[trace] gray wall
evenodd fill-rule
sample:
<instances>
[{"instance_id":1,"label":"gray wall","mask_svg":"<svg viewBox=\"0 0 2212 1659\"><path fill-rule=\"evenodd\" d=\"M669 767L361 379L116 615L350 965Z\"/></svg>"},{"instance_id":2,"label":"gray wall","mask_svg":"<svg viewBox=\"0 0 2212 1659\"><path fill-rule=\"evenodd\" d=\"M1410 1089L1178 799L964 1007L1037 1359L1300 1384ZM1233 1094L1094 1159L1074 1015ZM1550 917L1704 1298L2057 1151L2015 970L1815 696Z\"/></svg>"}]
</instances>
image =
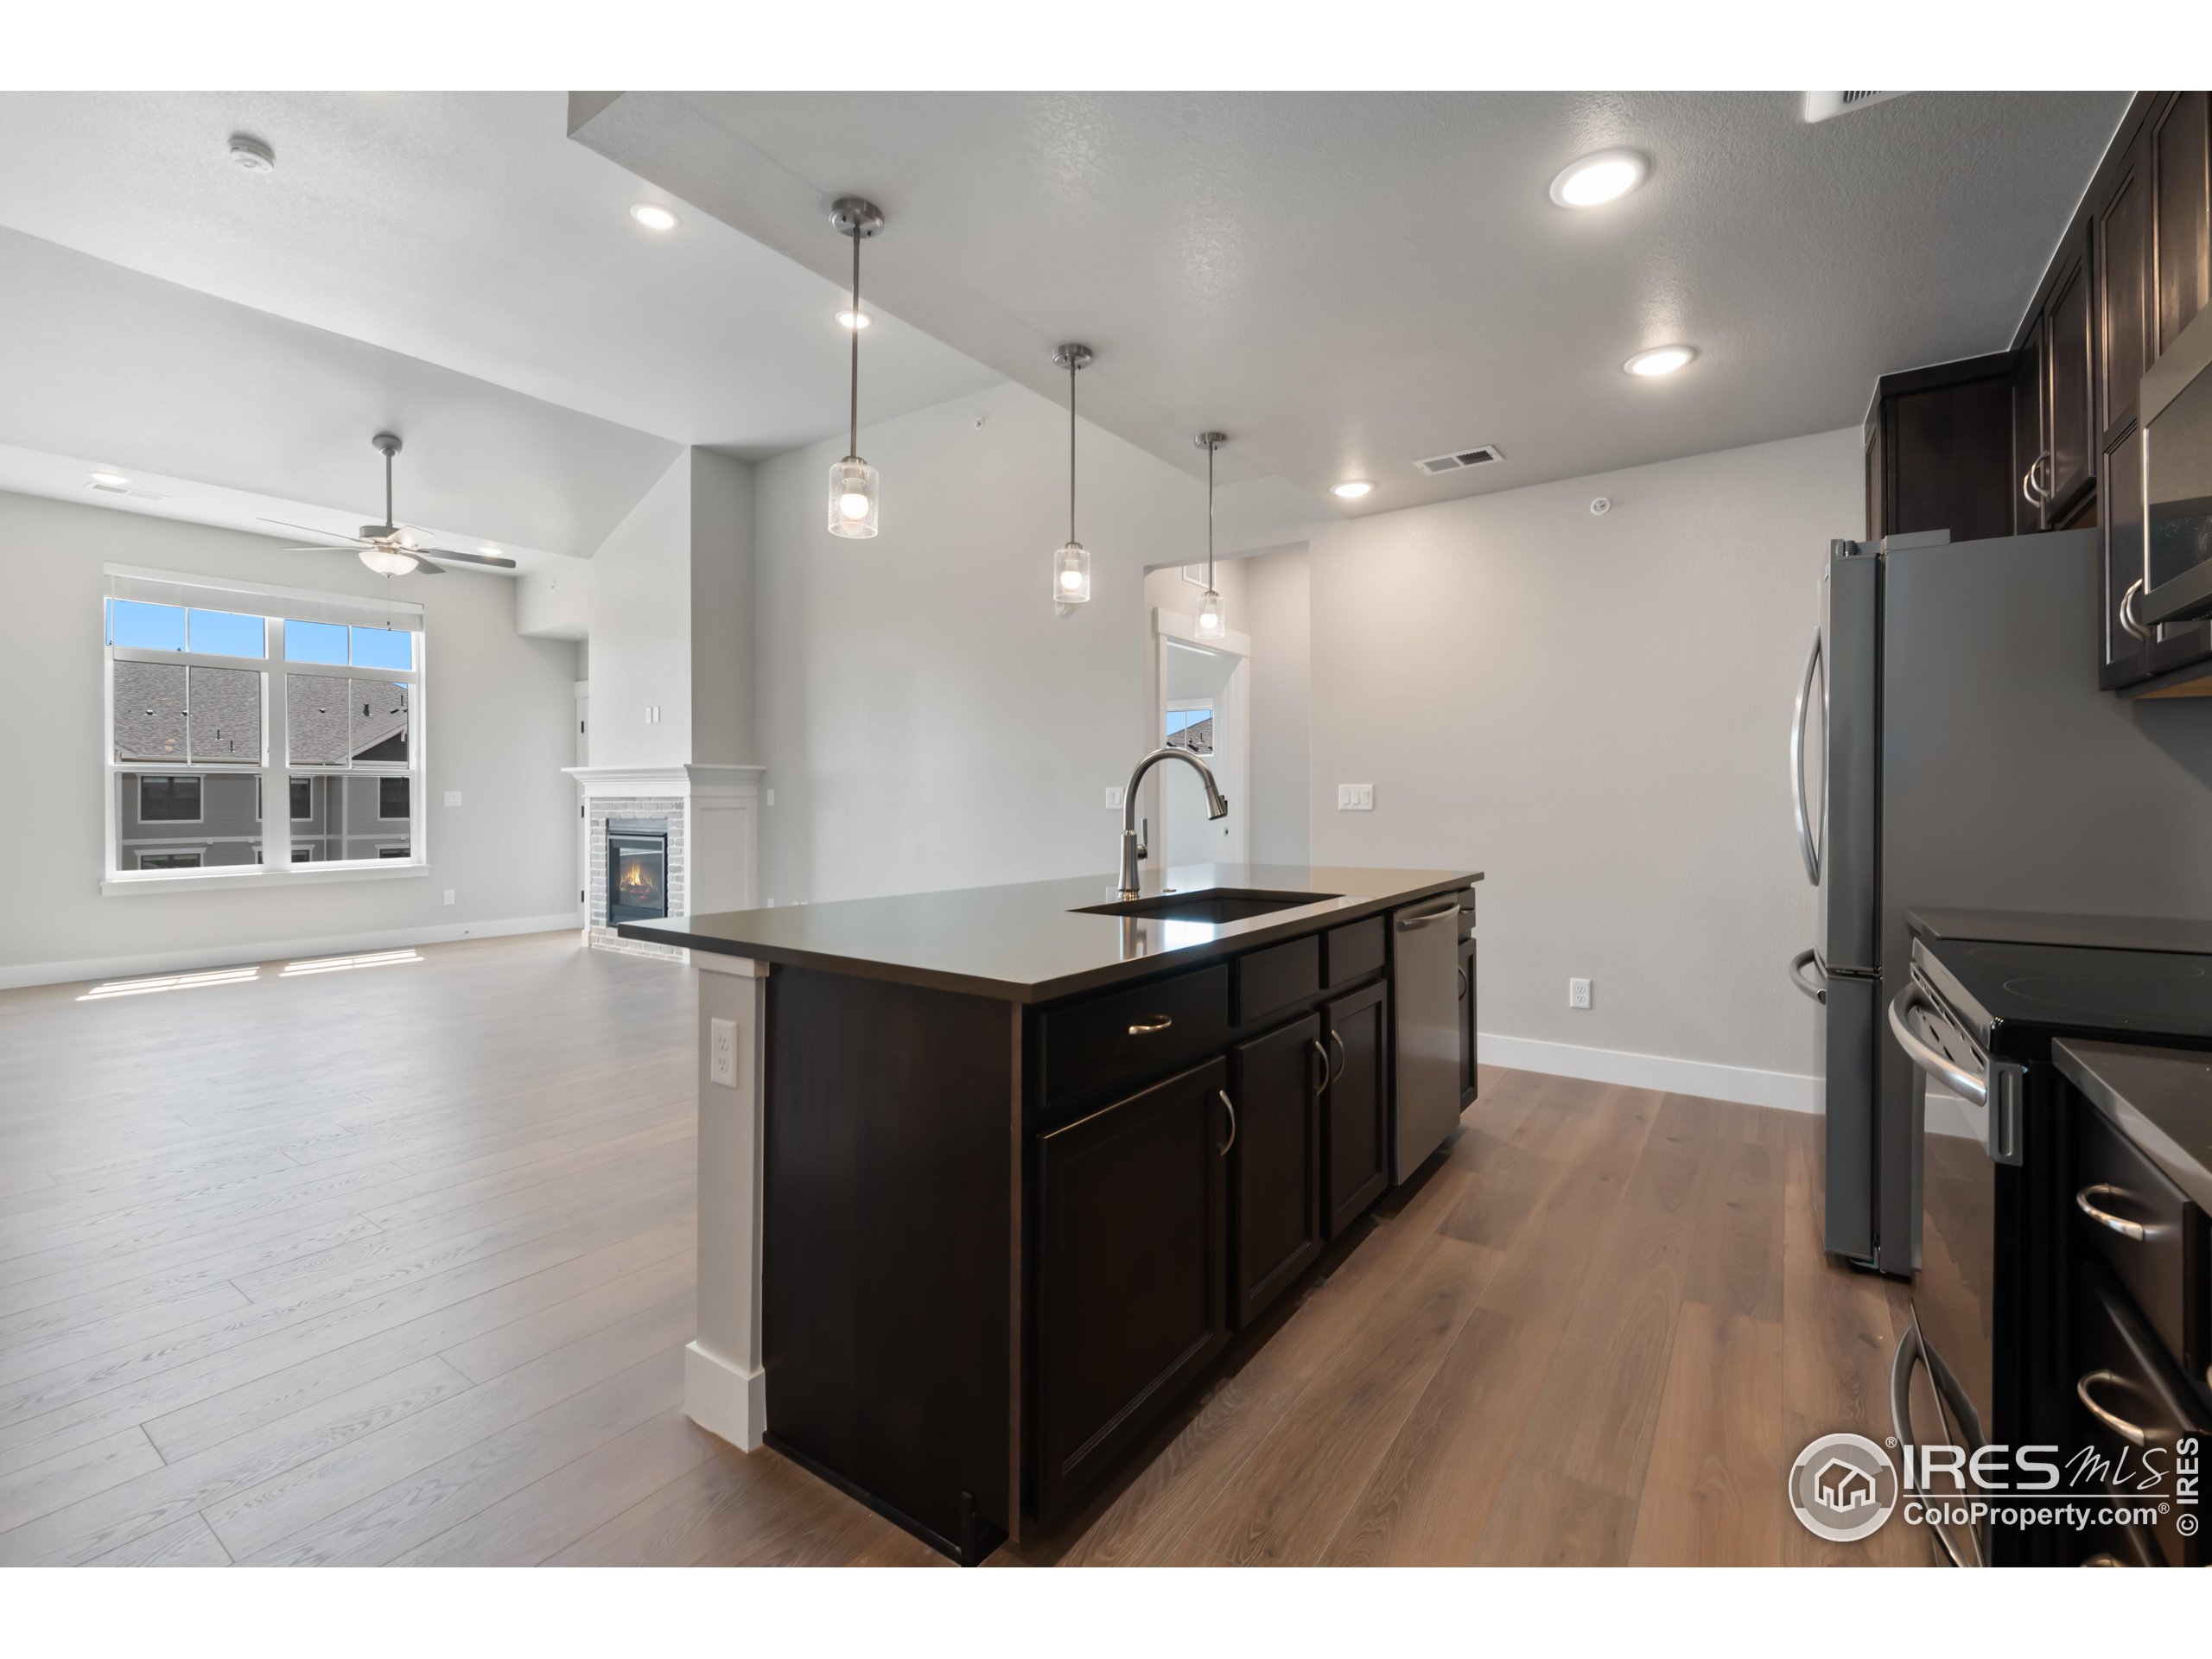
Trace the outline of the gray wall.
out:
<instances>
[{"instance_id":1,"label":"gray wall","mask_svg":"<svg viewBox=\"0 0 2212 1659\"><path fill-rule=\"evenodd\" d=\"M1310 556L1301 547L1236 561L1243 574L1248 631L1252 635L1249 797L1249 853L1254 862L1297 865L1308 862L1312 843L1309 820L1312 637Z\"/></svg>"},{"instance_id":2,"label":"gray wall","mask_svg":"<svg viewBox=\"0 0 2212 1659\"><path fill-rule=\"evenodd\" d=\"M760 463L757 474L759 726L775 804L763 814L762 894L782 904L1094 873L1110 882L1121 818L1103 803L1142 751L1143 569L1204 549L1204 484L1091 427L1082 433L1079 537L1093 554L1093 601L1063 620L1051 604L1051 555L1066 537L1066 412L1020 387L1007 385L862 430L861 450L881 473L881 534L869 541L840 541L824 527L828 467L845 448L842 438Z\"/></svg>"},{"instance_id":3,"label":"gray wall","mask_svg":"<svg viewBox=\"0 0 2212 1659\"><path fill-rule=\"evenodd\" d=\"M1737 1079L1740 1096L1811 1104L1796 1079L1817 1071L1814 1011L1783 980L1783 964L1810 939L1814 908L1789 826L1784 745L1827 539L1853 533L1862 516L1859 435L1848 429L1351 521L1313 533L1313 849L1317 861L1480 868L1481 1026L1484 1033L1785 1075ZM1338 782L1372 783L1372 813L1336 811ZM1595 980L1592 1010L1566 1007L1569 976ZM1604 518L1588 512L1599 494L1613 502Z\"/></svg>"},{"instance_id":4,"label":"gray wall","mask_svg":"<svg viewBox=\"0 0 2212 1659\"><path fill-rule=\"evenodd\" d=\"M517 635L512 581L458 573L399 587L426 607L429 869L423 876L244 889L102 895L104 704L99 620L103 562L345 594L379 595L384 582L349 557L283 553L269 537L0 492L0 560L10 573L10 603L0 610L0 702L38 717L17 721L13 790L0 828L0 985L68 976L70 964L236 960L261 945L515 924L561 925L575 914L574 789L558 768L572 762L574 645ZM446 790L462 791L462 807L441 805Z\"/></svg>"}]
</instances>

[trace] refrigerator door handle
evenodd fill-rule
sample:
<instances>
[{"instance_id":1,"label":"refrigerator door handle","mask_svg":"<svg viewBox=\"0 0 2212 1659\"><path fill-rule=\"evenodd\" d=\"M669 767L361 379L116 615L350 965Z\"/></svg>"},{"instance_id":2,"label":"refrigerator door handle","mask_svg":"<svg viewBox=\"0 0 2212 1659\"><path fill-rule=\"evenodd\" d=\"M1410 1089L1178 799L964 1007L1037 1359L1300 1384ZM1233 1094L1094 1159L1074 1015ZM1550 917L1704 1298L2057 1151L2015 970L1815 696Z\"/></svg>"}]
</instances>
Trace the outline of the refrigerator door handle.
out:
<instances>
[{"instance_id":1,"label":"refrigerator door handle","mask_svg":"<svg viewBox=\"0 0 2212 1659\"><path fill-rule=\"evenodd\" d=\"M1821 855L1815 842L1804 777L1805 741L1808 715L1815 677L1821 669L1822 638L1817 628L1808 653L1794 712L1790 740L1792 800L1800 848L1810 884L1818 888L1821 880ZM1823 793L1826 783L1824 768Z\"/></svg>"},{"instance_id":2,"label":"refrigerator door handle","mask_svg":"<svg viewBox=\"0 0 2212 1659\"><path fill-rule=\"evenodd\" d=\"M1809 947L1792 958L1789 965L1789 978L1793 986L1817 1003L1826 1005L1827 991L1805 976L1804 969L1815 963L1817 947Z\"/></svg>"},{"instance_id":3,"label":"refrigerator door handle","mask_svg":"<svg viewBox=\"0 0 2212 1659\"><path fill-rule=\"evenodd\" d=\"M1888 1022L1894 1039L1914 1065L1975 1107L1987 1107L1991 1099L1986 1080L1967 1072L1910 1028L1909 1016L1915 1008L1930 1007L1925 993L1916 982L1908 983L1888 1007Z\"/></svg>"}]
</instances>

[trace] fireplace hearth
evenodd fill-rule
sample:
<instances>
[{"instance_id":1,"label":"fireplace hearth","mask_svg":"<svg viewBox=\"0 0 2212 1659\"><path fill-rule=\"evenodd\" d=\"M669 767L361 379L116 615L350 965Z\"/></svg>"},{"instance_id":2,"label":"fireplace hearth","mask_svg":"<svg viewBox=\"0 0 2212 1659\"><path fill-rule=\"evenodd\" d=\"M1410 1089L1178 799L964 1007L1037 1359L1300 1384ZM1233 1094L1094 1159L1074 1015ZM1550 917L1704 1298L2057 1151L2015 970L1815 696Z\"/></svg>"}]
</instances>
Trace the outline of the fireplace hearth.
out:
<instances>
[{"instance_id":1,"label":"fireplace hearth","mask_svg":"<svg viewBox=\"0 0 2212 1659\"><path fill-rule=\"evenodd\" d=\"M665 819L608 819L607 828L605 914L609 926L624 922L662 919L669 916L669 829Z\"/></svg>"}]
</instances>

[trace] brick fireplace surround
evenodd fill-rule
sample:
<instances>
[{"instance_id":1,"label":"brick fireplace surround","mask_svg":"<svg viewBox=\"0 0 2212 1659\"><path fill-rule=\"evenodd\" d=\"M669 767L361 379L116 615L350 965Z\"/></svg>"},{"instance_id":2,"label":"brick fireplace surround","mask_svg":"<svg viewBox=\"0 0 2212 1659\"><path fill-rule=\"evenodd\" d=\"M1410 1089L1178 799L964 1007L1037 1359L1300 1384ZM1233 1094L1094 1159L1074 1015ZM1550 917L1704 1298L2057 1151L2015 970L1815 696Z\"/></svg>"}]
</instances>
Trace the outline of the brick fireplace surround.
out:
<instances>
[{"instance_id":1,"label":"brick fireplace surround","mask_svg":"<svg viewBox=\"0 0 2212 1659\"><path fill-rule=\"evenodd\" d=\"M664 818L668 823L668 896L670 918L754 907L757 899L759 782L763 769L758 766L683 766L663 767L565 767L579 785L583 939L591 947L681 961L689 956L680 949L620 938L607 922L607 826L608 819Z\"/></svg>"}]
</instances>

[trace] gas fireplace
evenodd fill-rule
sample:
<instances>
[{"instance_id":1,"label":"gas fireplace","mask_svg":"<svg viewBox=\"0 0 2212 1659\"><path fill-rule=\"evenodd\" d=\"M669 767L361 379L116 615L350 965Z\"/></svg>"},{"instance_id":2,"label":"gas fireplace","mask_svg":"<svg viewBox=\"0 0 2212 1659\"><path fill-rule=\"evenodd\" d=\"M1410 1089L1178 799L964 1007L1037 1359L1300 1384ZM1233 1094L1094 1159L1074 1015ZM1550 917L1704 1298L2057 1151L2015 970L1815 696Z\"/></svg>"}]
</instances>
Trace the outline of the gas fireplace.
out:
<instances>
[{"instance_id":1,"label":"gas fireplace","mask_svg":"<svg viewBox=\"0 0 2212 1659\"><path fill-rule=\"evenodd\" d=\"M607 924L665 918L668 914L668 838L666 820L608 820L607 832Z\"/></svg>"}]
</instances>

